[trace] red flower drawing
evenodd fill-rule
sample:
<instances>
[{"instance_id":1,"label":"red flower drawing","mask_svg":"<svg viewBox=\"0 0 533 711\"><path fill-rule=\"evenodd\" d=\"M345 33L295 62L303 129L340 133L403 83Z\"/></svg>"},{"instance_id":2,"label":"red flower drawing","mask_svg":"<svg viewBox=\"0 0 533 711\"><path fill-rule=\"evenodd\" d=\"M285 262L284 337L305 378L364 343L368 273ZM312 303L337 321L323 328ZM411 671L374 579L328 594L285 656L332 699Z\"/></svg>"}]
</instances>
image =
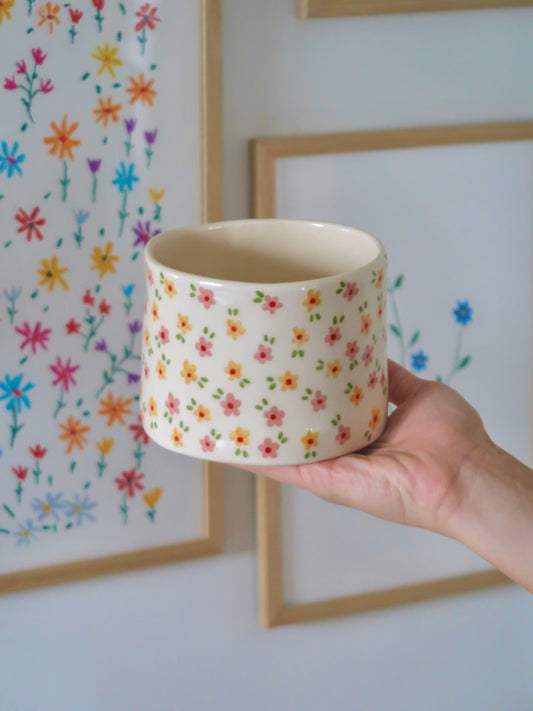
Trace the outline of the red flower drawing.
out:
<instances>
[{"instance_id":1,"label":"red flower drawing","mask_svg":"<svg viewBox=\"0 0 533 711\"><path fill-rule=\"evenodd\" d=\"M23 467L19 465L20 466L12 467L12 470L15 476L22 481L25 481L28 471L28 467Z\"/></svg>"},{"instance_id":2,"label":"red flower drawing","mask_svg":"<svg viewBox=\"0 0 533 711\"><path fill-rule=\"evenodd\" d=\"M38 444L34 447L29 447L30 452L35 459L41 459L45 456L47 452L47 448L42 447L42 446Z\"/></svg>"},{"instance_id":3,"label":"red flower drawing","mask_svg":"<svg viewBox=\"0 0 533 711\"><path fill-rule=\"evenodd\" d=\"M136 442L140 440L143 445L149 444L149 437L145 432L142 425L142 420L139 415L139 422L133 424L128 427L134 434L134 441Z\"/></svg>"},{"instance_id":4,"label":"red flower drawing","mask_svg":"<svg viewBox=\"0 0 533 711\"><path fill-rule=\"evenodd\" d=\"M100 304L98 308L99 308L99 312L103 315L110 315L111 305L107 303L104 298Z\"/></svg>"},{"instance_id":5,"label":"red flower drawing","mask_svg":"<svg viewBox=\"0 0 533 711\"><path fill-rule=\"evenodd\" d=\"M88 305L93 306L95 302L95 297L91 295L90 289L87 289L82 299L83 303Z\"/></svg>"},{"instance_id":6,"label":"red flower drawing","mask_svg":"<svg viewBox=\"0 0 533 711\"><path fill-rule=\"evenodd\" d=\"M46 222L45 218L39 215L40 208L37 205L29 214L21 207L15 217L16 221L20 223L20 226L17 231L19 233L26 232L26 238L29 243L34 233L38 240L43 240L43 235L40 229Z\"/></svg>"},{"instance_id":7,"label":"red flower drawing","mask_svg":"<svg viewBox=\"0 0 533 711\"><path fill-rule=\"evenodd\" d=\"M155 22L160 22L160 18L157 17L158 7L151 7L150 3L144 3L135 14L140 19L135 26L135 31L138 32L147 27L152 30L156 29Z\"/></svg>"},{"instance_id":8,"label":"red flower drawing","mask_svg":"<svg viewBox=\"0 0 533 711\"><path fill-rule=\"evenodd\" d=\"M69 8L69 12L72 22L75 24L79 23L84 13L80 10Z\"/></svg>"},{"instance_id":9,"label":"red flower drawing","mask_svg":"<svg viewBox=\"0 0 533 711\"><path fill-rule=\"evenodd\" d=\"M66 324L67 334L77 334L79 331L81 327L81 323L76 322L72 317Z\"/></svg>"},{"instance_id":10,"label":"red flower drawing","mask_svg":"<svg viewBox=\"0 0 533 711\"><path fill-rule=\"evenodd\" d=\"M146 476L142 473L137 473L134 468L130 470L122 472L122 476L115 478L115 482L119 491L127 490L127 493L131 499L135 496L136 491L142 491L145 485L140 482Z\"/></svg>"}]
</instances>

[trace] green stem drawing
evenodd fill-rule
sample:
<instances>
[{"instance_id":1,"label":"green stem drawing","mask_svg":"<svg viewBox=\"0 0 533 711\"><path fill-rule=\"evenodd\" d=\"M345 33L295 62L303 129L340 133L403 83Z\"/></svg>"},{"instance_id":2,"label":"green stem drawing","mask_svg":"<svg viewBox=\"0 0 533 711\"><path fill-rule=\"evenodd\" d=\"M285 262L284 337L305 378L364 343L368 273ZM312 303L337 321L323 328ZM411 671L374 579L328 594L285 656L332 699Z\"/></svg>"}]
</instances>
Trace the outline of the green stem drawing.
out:
<instances>
[{"instance_id":1,"label":"green stem drawing","mask_svg":"<svg viewBox=\"0 0 533 711\"><path fill-rule=\"evenodd\" d=\"M71 37L71 44L74 44L74 40L77 33L75 29L75 25L73 24L70 29L69 32L69 33Z\"/></svg>"},{"instance_id":2,"label":"green stem drawing","mask_svg":"<svg viewBox=\"0 0 533 711\"><path fill-rule=\"evenodd\" d=\"M56 409L53 418L57 420L57 416L62 408L66 406L66 404L63 400L64 392L64 388L63 384L61 384L60 389L60 394Z\"/></svg>"},{"instance_id":3,"label":"green stem drawing","mask_svg":"<svg viewBox=\"0 0 533 711\"><path fill-rule=\"evenodd\" d=\"M141 471L141 467L142 457L143 457L145 453L142 449L141 443L139 440L137 443L136 449L133 454L134 457L137 463L137 469Z\"/></svg>"},{"instance_id":4,"label":"green stem drawing","mask_svg":"<svg viewBox=\"0 0 533 711\"><path fill-rule=\"evenodd\" d=\"M107 386L114 382L115 375L120 372L124 373L126 375L130 374L123 366L127 360L140 360L142 356L133 354L133 348L135 335L132 332L129 346L124 347L124 356L119 361L115 354L106 351L110 358L111 368L103 371L104 378L104 382L95 395L99 397Z\"/></svg>"},{"instance_id":5,"label":"green stem drawing","mask_svg":"<svg viewBox=\"0 0 533 711\"><path fill-rule=\"evenodd\" d=\"M125 492L123 498L123 502L121 506L119 507L124 516L124 520L123 523L127 525L128 517L127 494L127 492Z\"/></svg>"},{"instance_id":6,"label":"green stem drawing","mask_svg":"<svg viewBox=\"0 0 533 711\"><path fill-rule=\"evenodd\" d=\"M156 513L155 506L153 506L147 511L147 515L152 522L153 523L155 523L155 515Z\"/></svg>"},{"instance_id":7,"label":"green stem drawing","mask_svg":"<svg viewBox=\"0 0 533 711\"><path fill-rule=\"evenodd\" d=\"M16 407L15 405L11 408L13 417L13 423L10 427L11 431L11 435L10 446L13 447L17 433L23 428L24 424L18 424L17 417Z\"/></svg>"},{"instance_id":8,"label":"green stem drawing","mask_svg":"<svg viewBox=\"0 0 533 711\"><path fill-rule=\"evenodd\" d=\"M161 205L156 202L154 204L154 213L153 217L154 221L161 222Z\"/></svg>"},{"instance_id":9,"label":"green stem drawing","mask_svg":"<svg viewBox=\"0 0 533 711\"><path fill-rule=\"evenodd\" d=\"M15 490L15 494L17 495L17 499L19 504L21 503L21 497L23 490L22 483L23 482L19 481Z\"/></svg>"},{"instance_id":10,"label":"green stem drawing","mask_svg":"<svg viewBox=\"0 0 533 711\"><path fill-rule=\"evenodd\" d=\"M137 38L141 45L141 55L143 55L144 57L145 51L145 47L147 39L146 36L146 26L143 26L141 34L137 37Z\"/></svg>"},{"instance_id":11,"label":"green stem drawing","mask_svg":"<svg viewBox=\"0 0 533 711\"><path fill-rule=\"evenodd\" d=\"M35 467L32 471L33 475L34 475L36 484L37 486L39 483L39 478L42 472L41 468L40 467L40 463L38 459L36 459L35 462Z\"/></svg>"},{"instance_id":12,"label":"green stem drawing","mask_svg":"<svg viewBox=\"0 0 533 711\"><path fill-rule=\"evenodd\" d=\"M96 174L93 175L92 194L92 203L96 203L97 189L97 178Z\"/></svg>"},{"instance_id":13,"label":"green stem drawing","mask_svg":"<svg viewBox=\"0 0 533 711\"><path fill-rule=\"evenodd\" d=\"M120 222L119 237L122 236L124 228L124 223L129 214L126 210L127 197L128 191L124 188L123 195L123 199L121 209L119 212Z\"/></svg>"},{"instance_id":14,"label":"green stem drawing","mask_svg":"<svg viewBox=\"0 0 533 711\"><path fill-rule=\"evenodd\" d=\"M98 469L98 476L101 478L103 476L103 472L107 466L106 462L105 461L105 455L101 453L100 459L97 463Z\"/></svg>"},{"instance_id":15,"label":"green stem drawing","mask_svg":"<svg viewBox=\"0 0 533 711\"><path fill-rule=\"evenodd\" d=\"M125 142L124 143L126 150L126 154L128 158L130 156L130 152L133 147L133 145L131 139L131 133L128 133L128 140Z\"/></svg>"},{"instance_id":16,"label":"green stem drawing","mask_svg":"<svg viewBox=\"0 0 533 711\"><path fill-rule=\"evenodd\" d=\"M98 9L95 18L98 24L98 30L101 34L102 30L103 17L100 11L100 9Z\"/></svg>"},{"instance_id":17,"label":"green stem drawing","mask_svg":"<svg viewBox=\"0 0 533 711\"><path fill-rule=\"evenodd\" d=\"M67 190L70 180L68 177L67 160L66 162L66 158L63 162L64 168L64 175L60 182L62 189L62 201L65 202L67 198Z\"/></svg>"}]
</instances>

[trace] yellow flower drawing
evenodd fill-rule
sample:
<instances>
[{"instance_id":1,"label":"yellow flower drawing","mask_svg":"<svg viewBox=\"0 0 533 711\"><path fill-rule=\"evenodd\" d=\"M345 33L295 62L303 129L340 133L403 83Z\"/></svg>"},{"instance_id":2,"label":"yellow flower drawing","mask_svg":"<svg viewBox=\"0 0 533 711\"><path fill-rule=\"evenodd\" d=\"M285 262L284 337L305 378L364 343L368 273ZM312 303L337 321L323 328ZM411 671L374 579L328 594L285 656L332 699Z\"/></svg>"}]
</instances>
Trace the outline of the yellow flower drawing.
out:
<instances>
[{"instance_id":1,"label":"yellow flower drawing","mask_svg":"<svg viewBox=\"0 0 533 711\"><path fill-rule=\"evenodd\" d=\"M99 270L99 278L103 278L107 272L116 273L114 262L118 262L121 258L117 255L113 254L113 242L108 242L104 251L99 246L95 246L91 255L91 258L94 263L90 270Z\"/></svg>"},{"instance_id":2,"label":"yellow flower drawing","mask_svg":"<svg viewBox=\"0 0 533 711\"><path fill-rule=\"evenodd\" d=\"M362 320L361 333L368 335L370 328L372 324L372 320L369 314L362 314L361 318Z\"/></svg>"},{"instance_id":3,"label":"yellow flower drawing","mask_svg":"<svg viewBox=\"0 0 533 711\"><path fill-rule=\"evenodd\" d=\"M97 450L103 455L109 454L113 446L114 442L114 438L102 438L101 442L96 442Z\"/></svg>"},{"instance_id":4,"label":"yellow flower drawing","mask_svg":"<svg viewBox=\"0 0 533 711\"><path fill-rule=\"evenodd\" d=\"M148 192L151 197L156 203L160 201L164 197L165 193L165 189L158 190L154 187L150 188L149 188Z\"/></svg>"},{"instance_id":5,"label":"yellow flower drawing","mask_svg":"<svg viewBox=\"0 0 533 711\"><path fill-rule=\"evenodd\" d=\"M162 496L163 490L161 487L155 487L143 494L143 499L148 507L154 507L158 502Z\"/></svg>"},{"instance_id":6,"label":"yellow flower drawing","mask_svg":"<svg viewBox=\"0 0 533 711\"><path fill-rule=\"evenodd\" d=\"M96 47L96 51L90 56L101 63L98 73L98 77L106 70L108 71L112 78L116 78L115 67L119 66L123 66L123 62L117 55L119 51L119 47L110 47L109 42L105 42L104 46L98 45Z\"/></svg>"},{"instance_id":7,"label":"yellow flower drawing","mask_svg":"<svg viewBox=\"0 0 533 711\"><path fill-rule=\"evenodd\" d=\"M153 300L151 312L152 312L152 317L154 321L160 320L159 319L159 313L158 306L155 300Z\"/></svg>"},{"instance_id":8,"label":"yellow flower drawing","mask_svg":"<svg viewBox=\"0 0 533 711\"><path fill-rule=\"evenodd\" d=\"M50 291L53 291L58 281L64 290L69 291L69 284L62 275L66 272L69 271L67 267L60 268L57 256L54 255L50 260L46 259L41 259L41 269L36 270L42 278L38 285L42 286L47 285Z\"/></svg>"}]
</instances>

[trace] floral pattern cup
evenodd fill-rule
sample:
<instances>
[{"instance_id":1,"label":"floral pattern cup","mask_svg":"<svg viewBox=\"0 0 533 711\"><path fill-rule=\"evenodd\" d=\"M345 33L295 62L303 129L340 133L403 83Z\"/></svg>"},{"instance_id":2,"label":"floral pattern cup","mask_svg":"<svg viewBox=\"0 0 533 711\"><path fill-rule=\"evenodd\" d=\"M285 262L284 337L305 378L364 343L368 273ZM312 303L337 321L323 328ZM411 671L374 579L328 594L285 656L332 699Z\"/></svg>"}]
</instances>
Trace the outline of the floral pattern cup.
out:
<instances>
[{"instance_id":1,"label":"floral pattern cup","mask_svg":"<svg viewBox=\"0 0 533 711\"><path fill-rule=\"evenodd\" d=\"M386 342L386 253L376 238L355 228L295 220L245 220L169 230L150 239L145 250L146 299L143 335L141 394L141 415L144 429L159 445L186 455L226 463L295 464L332 458L367 446L378 438L386 425L388 397Z\"/></svg>"}]
</instances>

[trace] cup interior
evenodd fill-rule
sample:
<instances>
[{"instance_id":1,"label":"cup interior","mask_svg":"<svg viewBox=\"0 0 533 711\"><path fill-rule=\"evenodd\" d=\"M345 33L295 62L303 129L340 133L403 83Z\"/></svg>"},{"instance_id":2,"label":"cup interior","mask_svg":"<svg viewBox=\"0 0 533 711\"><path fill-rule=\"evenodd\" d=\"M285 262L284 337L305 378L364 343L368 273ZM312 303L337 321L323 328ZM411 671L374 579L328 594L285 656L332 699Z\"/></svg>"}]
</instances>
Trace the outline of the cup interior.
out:
<instances>
[{"instance_id":1,"label":"cup interior","mask_svg":"<svg viewBox=\"0 0 533 711\"><path fill-rule=\"evenodd\" d=\"M152 259L162 267L214 280L255 283L274 283L307 281L336 275L364 267L376 259L383 249L376 238L358 229L336 225L294 220L242 220L168 230L153 238L147 245L147 257Z\"/></svg>"}]
</instances>

